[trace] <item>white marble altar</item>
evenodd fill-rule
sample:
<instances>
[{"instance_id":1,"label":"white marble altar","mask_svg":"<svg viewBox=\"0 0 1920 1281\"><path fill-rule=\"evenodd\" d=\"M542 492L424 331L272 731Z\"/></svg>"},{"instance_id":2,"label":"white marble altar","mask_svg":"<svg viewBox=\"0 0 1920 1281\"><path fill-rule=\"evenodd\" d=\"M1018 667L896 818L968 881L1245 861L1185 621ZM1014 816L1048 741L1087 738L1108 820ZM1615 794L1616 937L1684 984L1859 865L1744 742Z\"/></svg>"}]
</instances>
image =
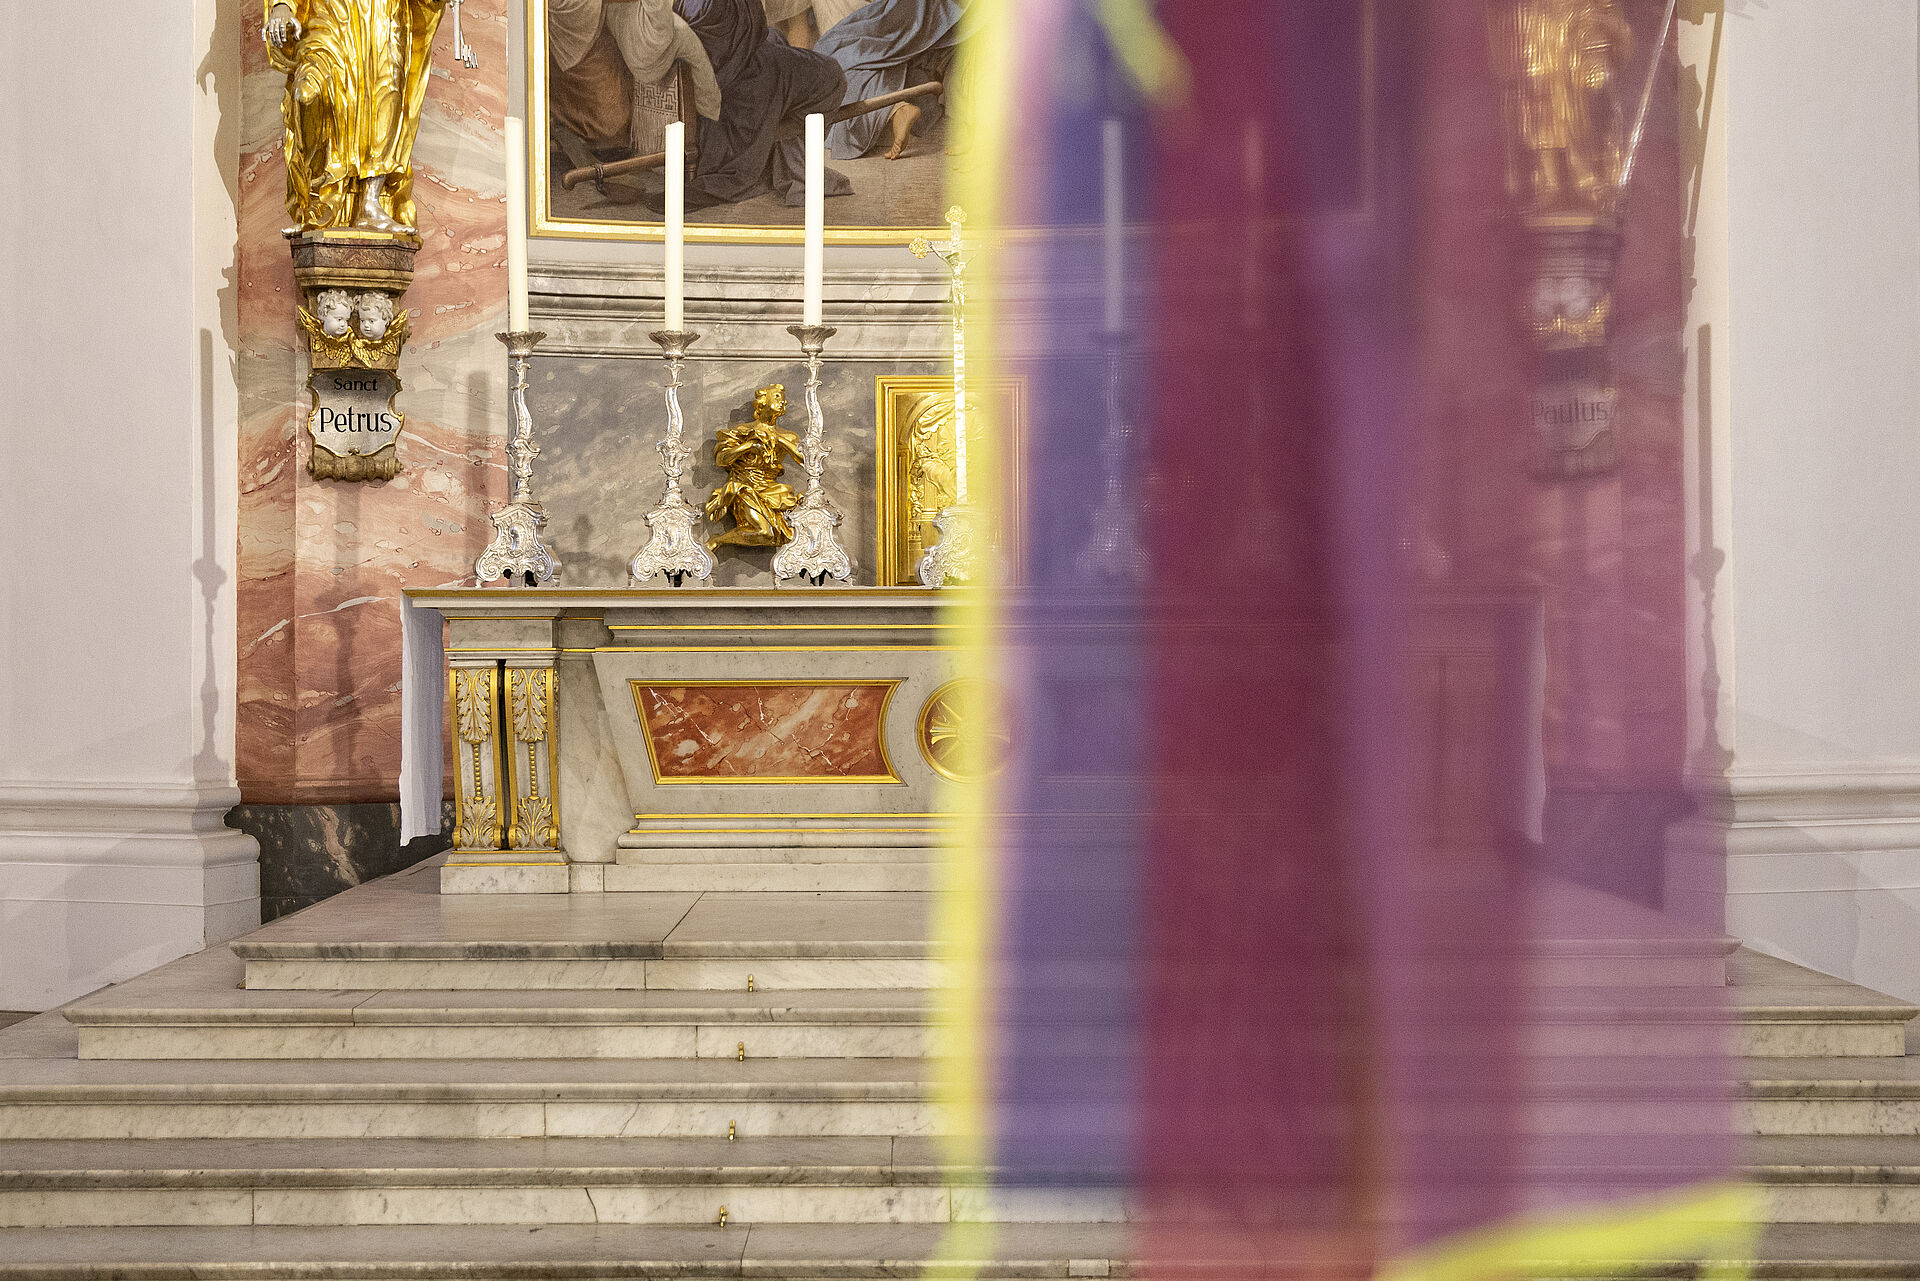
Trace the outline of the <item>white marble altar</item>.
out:
<instances>
[{"instance_id":1,"label":"white marble altar","mask_svg":"<svg viewBox=\"0 0 1920 1281\"><path fill-rule=\"evenodd\" d=\"M739 891L883 891L928 889L931 861L949 827L940 798L942 776L924 735L929 709L949 698L955 673L952 628L938 593L922 589L826 589L777 594L763 590L410 589L410 605L445 618L458 831L441 881L446 892ZM442 775L425 731L409 734L409 778L428 781ZM420 679L409 722L424 728L440 696L431 681Z\"/></svg>"}]
</instances>

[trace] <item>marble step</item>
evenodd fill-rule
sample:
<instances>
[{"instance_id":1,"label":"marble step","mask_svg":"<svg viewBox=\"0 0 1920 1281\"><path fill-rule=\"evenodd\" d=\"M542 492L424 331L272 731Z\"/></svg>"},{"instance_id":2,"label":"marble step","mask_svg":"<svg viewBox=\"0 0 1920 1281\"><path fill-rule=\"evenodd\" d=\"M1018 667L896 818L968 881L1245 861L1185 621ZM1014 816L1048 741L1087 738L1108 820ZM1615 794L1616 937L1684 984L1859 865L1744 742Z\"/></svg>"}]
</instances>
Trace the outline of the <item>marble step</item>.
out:
<instances>
[{"instance_id":1,"label":"marble step","mask_svg":"<svg viewBox=\"0 0 1920 1281\"><path fill-rule=\"evenodd\" d=\"M926 859L878 859L838 860L818 850L810 861L669 861L660 857L668 851L622 851L617 861L604 867L603 888L607 893L708 891L743 893L860 892L928 893L937 887L939 864ZM629 855L649 855L645 861L630 861Z\"/></svg>"},{"instance_id":2,"label":"marble step","mask_svg":"<svg viewBox=\"0 0 1920 1281\"><path fill-rule=\"evenodd\" d=\"M683 1276L747 1280L891 1281L922 1274L951 1238L946 1224L669 1226L558 1224L531 1233L525 1226L195 1227L0 1230L0 1281L335 1281L628 1281ZM995 1281L1055 1281L1126 1276L1128 1241L1120 1224L1003 1224L962 1253L944 1252L954 1263L936 1274Z\"/></svg>"},{"instance_id":3,"label":"marble step","mask_svg":"<svg viewBox=\"0 0 1920 1281\"><path fill-rule=\"evenodd\" d=\"M430 864L349 891L301 913L273 922L231 946L246 963L246 983L253 989L539 989L670 988L743 989L750 974L760 988L934 987L943 981L935 950L928 943L933 895L914 892L719 892L709 888L604 895L441 896ZM1587 892L1573 906L1556 901L1544 925L1552 934L1531 960L1530 981L1543 986L1725 985L1733 940L1662 935L1648 913ZM609 865L609 876L645 868L658 851L630 850L621 857L643 861ZM794 851L771 851L767 863L805 868L784 862ZM1607 937L1608 924L1618 925L1621 937Z\"/></svg>"},{"instance_id":4,"label":"marble step","mask_svg":"<svg viewBox=\"0 0 1920 1281\"><path fill-rule=\"evenodd\" d=\"M743 989L749 976L763 990L874 987L939 987L946 971L927 943L889 939L781 942L589 943L507 941L294 943L249 939L230 945L245 962L248 988L289 990L462 989L570 990L664 988ZM1570 952L1535 958L1531 979L1538 986L1588 986L1721 987L1725 981L1725 961L1719 954L1600 955Z\"/></svg>"},{"instance_id":5,"label":"marble step","mask_svg":"<svg viewBox=\"0 0 1920 1281\"><path fill-rule=\"evenodd\" d=\"M934 1037L923 990L727 992L675 989L566 994L520 991L347 993L223 991L193 993L190 1000L165 992L138 1002L115 1000L113 991L68 1007L64 1016L78 1028L78 1055L84 1059L608 1059L921 1058L932 1052Z\"/></svg>"},{"instance_id":6,"label":"marble step","mask_svg":"<svg viewBox=\"0 0 1920 1281\"><path fill-rule=\"evenodd\" d=\"M718 1223L723 1208L730 1223L884 1223L1115 1222L1124 1220L1126 1199L1117 1187L1084 1181L1078 1186L996 1187L982 1171L957 1171L943 1165L941 1145L933 1139L840 1138L442 1140L170 1140L0 1143L0 1227L322 1225L469 1223Z\"/></svg>"},{"instance_id":7,"label":"marble step","mask_svg":"<svg viewBox=\"0 0 1920 1281\"><path fill-rule=\"evenodd\" d=\"M942 1166L938 1142L903 1138L813 1138L809 1139L433 1140L239 1140L0 1143L0 1227L645 1223L687 1225L717 1223L723 1206L729 1223L923 1223L1122 1222L1131 1215L1132 1198L1120 1187L1094 1180L1070 1186L993 1187L987 1172ZM1768 1222L1920 1225L1920 1144L1909 1138L1754 1138L1738 1174L1764 1191ZM1559 1185L1601 1190L1613 1186L1609 1161L1588 1156ZM1622 1187L1638 1187L1638 1167L1621 1166ZM1576 1155L1588 1149L1571 1140L1561 1148Z\"/></svg>"},{"instance_id":8,"label":"marble step","mask_svg":"<svg viewBox=\"0 0 1920 1281\"><path fill-rule=\"evenodd\" d=\"M65 1018L79 1029L79 1055L88 1059L357 1058L606 1058L922 1057L935 1051L929 992L919 989L780 989L761 991L677 988L558 994L541 990L260 991L209 986L140 986L136 983L98 993L66 1009ZM1703 992L1696 989L1544 989L1530 1008L1522 1047L1538 1055L1616 1057L1731 1053L1751 1057L1899 1056L1915 1007L1862 989L1770 987ZM1065 1053L1091 1054L1113 1028L1063 1026L1051 1040Z\"/></svg>"},{"instance_id":9,"label":"marble step","mask_svg":"<svg viewBox=\"0 0 1920 1281\"><path fill-rule=\"evenodd\" d=\"M0 1139L239 1138L262 1135L309 1138L719 1137L731 1126L739 1136L931 1136L944 1131L933 1062L917 1059L379 1060L88 1061L67 1057L12 1060L0 1085ZM1711 1131L1729 1123L1743 1135L1920 1135L1920 1060L1888 1060L1902 1075L1865 1079L1856 1060L1759 1060L1743 1066L1727 1109L1701 1105L1701 1098L1675 1099L1661 1078L1665 1061L1648 1059L1644 1076L1631 1080L1545 1082L1530 1107L1528 1126L1540 1133Z\"/></svg>"},{"instance_id":10,"label":"marble step","mask_svg":"<svg viewBox=\"0 0 1920 1281\"><path fill-rule=\"evenodd\" d=\"M855 844L826 847L814 844L749 848L699 847L697 843L663 847L620 848L602 874L606 892L700 892L758 894L826 893L928 893L938 888L948 851L940 845ZM662 831L650 837L660 841L685 839ZM901 839L893 836L875 835L876 843Z\"/></svg>"},{"instance_id":11,"label":"marble step","mask_svg":"<svg viewBox=\"0 0 1920 1281\"><path fill-rule=\"evenodd\" d=\"M930 1136L942 1129L929 1063L915 1059L714 1061L698 1060L236 1061L215 1066L194 1062L86 1062L69 1060L16 1061L0 1087L0 1139L311 1138L723 1137L731 1126L739 1136Z\"/></svg>"},{"instance_id":12,"label":"marble step","mask_svg":"<svg viewBox=\"0 0 1920 1281\"><path fill-rule=\"evenodd\" d=\"M555 1225L531 1232L524 1226L200 1227L0 1229L0 1281L398 1281L630 1281L695 1275L722 1281L889 1281L921 1275L1001 1281L1059 1281L1130 1276L1130 1239L1121 1224L1004 1224L955 1253L943 1224L823 1225L777 1224L683 1227L648 1225ZM1907 1225L1774 1225L1764 1233L1751 1275L1757 1281L1920 1281L1920 1252ZM1323 1253L1307 1260L1263 1259L1262 1275L1281 1281L1367 1273L1334 1271ZM1600 1270L1583 1273L1554 1270L1565 1281L1626 1281L1622 1274ZM1692 1275L1676 1261L1651 1275ZM937 1255L955 1262L928 1269Z\"/></svg>"}]
</instances>

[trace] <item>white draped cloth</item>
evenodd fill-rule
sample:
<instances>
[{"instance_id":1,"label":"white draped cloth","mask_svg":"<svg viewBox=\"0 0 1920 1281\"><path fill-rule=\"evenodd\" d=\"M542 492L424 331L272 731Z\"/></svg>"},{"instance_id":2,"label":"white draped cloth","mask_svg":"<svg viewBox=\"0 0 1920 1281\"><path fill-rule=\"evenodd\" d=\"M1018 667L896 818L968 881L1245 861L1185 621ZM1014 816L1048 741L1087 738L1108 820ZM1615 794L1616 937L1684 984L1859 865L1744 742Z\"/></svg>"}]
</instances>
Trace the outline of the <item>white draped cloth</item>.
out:
<instances>
[{"instance_id":1,"label":"white draped cloth","mask_svg":"<svg viewBox=\"0 0 1920 1281\"><path fill-rule=\"evenodd\" d=\"M550 53L561 69L571 69L587 55L604 27L613 35L628 69L637 83L656 83L666 76L676 61L686 61L692 71L696 112L710 119L718 119L722 95L704 47L688 25L672 11L672 0L548 0L548 41Z\"/></svg>"},{"instance_id":2,"label":"white draped cloth","mask_svg":"<svg viewBox=\"0 0 1920 1281\"><path fill-rule=\"evenodd\" d=\"M764 0L764 7L769 24L778 24L805 13L811 8L817 30L822 33L853 11L863 6L869 0Z\"/></svg>"},{"instance_id":3,"label":"white draped cloth","mask_svg":"<svg viewBox=\"0 0 1920 1281\"><path fill-rule=\"evenodd\" d=\"M446 667L443 616L437 609L418 607L404 593L400 596L402 660L402 705L401 760L399 783L402 845L420 836L441 834L445 771L443 728L446 720Z\"/></svg>"}]
</instances>

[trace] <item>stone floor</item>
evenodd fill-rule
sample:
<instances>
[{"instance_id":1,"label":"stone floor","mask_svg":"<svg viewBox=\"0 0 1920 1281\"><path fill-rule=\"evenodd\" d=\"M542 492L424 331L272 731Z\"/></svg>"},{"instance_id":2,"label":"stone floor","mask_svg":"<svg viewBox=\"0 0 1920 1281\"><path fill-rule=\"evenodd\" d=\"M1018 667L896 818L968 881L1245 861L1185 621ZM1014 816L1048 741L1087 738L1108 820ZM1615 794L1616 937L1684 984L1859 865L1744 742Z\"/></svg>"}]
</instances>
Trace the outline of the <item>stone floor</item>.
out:
<instances>
[{"instance_id":1,"label":"stone floor","mask_svg":"<svg viewBox=\"0 0 1920 1281\"><path fill-rule=\"evenodd\" d=\"M1128 1197L1111 1185L1004 1187L949 1161L929 1013L940 999L938 962L927 941L924 894L633 893L601 896L441 897L431 864L353 890L256 932L0 1032L0 1279L334 1278L601 1279L682 1275L882 1281L956 1256L1000 1281L1121 1275L1129 1268ZM1747 1138L1746 1177L1766 1189L1773 1218L1761 1273L1774 1278L1920 1278L1920 1061L1903 1053L1913 1006L1769 958L1658 939L1631 955L1605 946L1605 903L1561 903L1565 927L1537 975L1550 1019L1572 1035L1670 1037L1703 1020L1724 1035L1726 983L1739 1045L1738 1120ZM1622 1028L1609 986L1655 972L1669 982L1651 1028ZM1657 1094L1660 1060L1651 1056L1637 1081ZM1568 1081L1573 1090L1619 1090L1621 1081ZM1577 1117L1586 1096L1550 1100Z\"/></svg>"}]
</instances>

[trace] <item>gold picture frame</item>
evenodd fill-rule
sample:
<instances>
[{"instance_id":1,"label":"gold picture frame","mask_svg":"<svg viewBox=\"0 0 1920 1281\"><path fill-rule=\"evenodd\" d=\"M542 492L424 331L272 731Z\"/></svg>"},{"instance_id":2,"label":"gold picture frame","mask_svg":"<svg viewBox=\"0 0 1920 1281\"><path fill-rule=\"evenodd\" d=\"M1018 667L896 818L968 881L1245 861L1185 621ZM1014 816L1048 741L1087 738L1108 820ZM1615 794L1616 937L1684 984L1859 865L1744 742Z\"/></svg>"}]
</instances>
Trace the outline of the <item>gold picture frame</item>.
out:
<instances>
[{"instance_id":1,"label":"gold picture frame","mask_svg":"<svg viewBox=\"0 0 1920 1281\"><path fill-rule=\"evenodd\" d=\"M926 467L916 465L916 454L924 459L930 451L914 449L916 433L924 443L929 433L937 439L931 453L935 465L951 466L953 378L947 375L878 375L875 380L876 585L881 586L918 585L917 566L921 555L937 534L929 520L950 495L940 489L938 476L929 480ZM1024 577L1023 517L1025 502L1022 460L1026 433L1027 389L1023 376L970 381L968 401L977 423L969 438L993 431L1006 482L1002 491L1005 527L999 545L1010 575L1016 583Z\"/></svg>"},{"instance_id":2,"label":"gold picture frame","mask_svg":"<svg viewBox=\"0 0 1920 1281\"><path fill-rule=\"evenodd\" d=\"M664 225L658 222L601 220L558 216L552 210L553 185L547 0L527 0L524 7L526 29L525 104L527 123L530 235L598 241L657 243L664 241ZM800 245L805 237L803 225L781 226L701 223L690 220L685 223L685 237L690 242ZM936 238L946 235L945 226L912 227L828 226L824 232L827 244L880 246L905 245L917 237Z\"/></svg>"}]
</instances>

